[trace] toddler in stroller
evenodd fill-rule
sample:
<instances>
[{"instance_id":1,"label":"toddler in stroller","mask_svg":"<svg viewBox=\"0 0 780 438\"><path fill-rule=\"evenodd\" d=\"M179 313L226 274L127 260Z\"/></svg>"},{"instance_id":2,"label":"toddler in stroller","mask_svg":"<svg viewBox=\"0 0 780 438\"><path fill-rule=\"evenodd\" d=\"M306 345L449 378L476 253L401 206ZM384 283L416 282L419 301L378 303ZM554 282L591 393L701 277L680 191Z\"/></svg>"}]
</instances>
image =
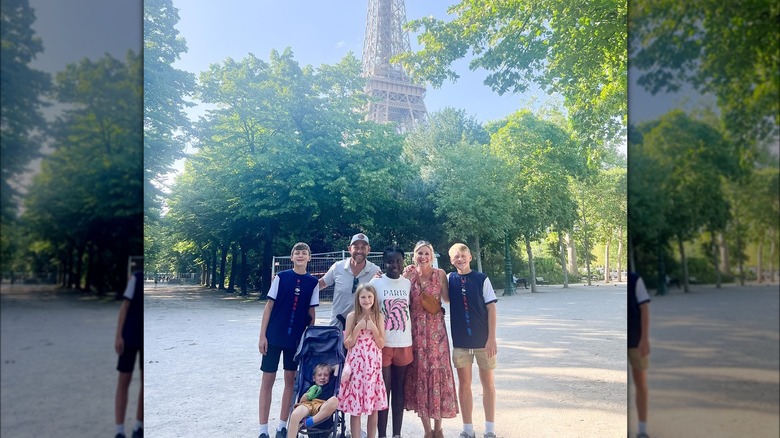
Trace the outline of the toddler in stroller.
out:
<instances>
[{"instance_id":1,"label":"toddler in stroller","mask_svg":"<svg viewBox=\"0 0 780 438\"><path fill-rule=\"evenodd\" d=\"M343 437L345 429L343 414L337 411L340 375L344 365L343 334L337 327L325 326L309 326L304 332L295 358L300 363L296 383L296 398L299 402L293 406L288 425L288 438L296 438L303 436L314 438L328 438ZM342 424L341 435L338 435L338 423Z\"/></svg>"}]
</instances>

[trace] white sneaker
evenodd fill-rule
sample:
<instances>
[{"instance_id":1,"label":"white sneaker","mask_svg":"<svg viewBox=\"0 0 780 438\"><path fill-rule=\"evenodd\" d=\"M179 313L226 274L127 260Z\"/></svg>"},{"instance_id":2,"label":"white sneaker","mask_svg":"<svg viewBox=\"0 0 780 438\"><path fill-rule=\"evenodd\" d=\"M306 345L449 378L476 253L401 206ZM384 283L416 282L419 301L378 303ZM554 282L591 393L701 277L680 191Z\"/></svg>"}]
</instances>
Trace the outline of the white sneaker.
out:
<instances>
[{"instance_id":1,"label":"white sneaker","mask_svg":"<svg viewBox=\"0 0 780 438\"><path fill-rule=\"evenodd\" d=\"M486 432L485 434L484 432L483 438L496 438L496 435L492 432Z\"/></svg>"},{"instance_id":2,"label":"white sneaker","mask_svg":"<svg viewBox=\"0 0 780 438\"><path fill-rule=\"evenodd\" d=\"M465 430L461 432L458 438L475 438L477 437L473 434L469 435Z\"/></svg>"}]
</instances>

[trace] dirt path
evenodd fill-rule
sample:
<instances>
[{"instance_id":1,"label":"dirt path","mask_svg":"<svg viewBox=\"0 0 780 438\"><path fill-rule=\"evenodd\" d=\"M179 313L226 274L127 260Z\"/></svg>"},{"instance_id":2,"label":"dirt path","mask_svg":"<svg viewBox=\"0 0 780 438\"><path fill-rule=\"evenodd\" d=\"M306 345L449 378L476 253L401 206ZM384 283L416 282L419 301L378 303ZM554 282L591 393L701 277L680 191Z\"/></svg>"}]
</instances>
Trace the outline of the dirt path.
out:
<instances>
[{"instance_id":1,"label":"dirt path","mask_svg":"<svg viewBox=\"0 0 780 438\"><path fill-rule=\"evenodd\" d=\"M541 287L540 293L499 298L499 367L496 372L497 402L496 429L499 437L622 437L626 431L626 380L625 333L626 309L625 284L617 286L575 286L569 289L552 286ZM145 291L145 338L146 364L145 387L146 431L153 437L219 437L257 436L257 401L260 377L257 341L263 304L255 299L240 299L218 291L189 287L149 287ZM485 429L479 379L474 382L474 423L479 437ZM414 412L406 412L402 434L406 437L422 437L422 427ZM275 427L279 414L278 407L283 383L278 372L270 424ZM462 428L459 418L444 420L445 437L456 437ZM326 324L331 307L326 303L317 310L317 324Z\"/></svg>"},{"instance_id":2,"label":"dirt path","mask_svg":"<svg viewBox=\"0 0 780 438\"><path fill-rule=\"evenodd\" d=\"M117 377L114 339L120 302L110 299L99 300L94 297L44 286L3 285L0 289L0 414L2 421L0 437L105 437L114 435L114 401ZM130 388L127 428L132 428L140 383L137 370Z\"/></svg>"},{"instance_id":3,"label":"dirt path","mask_svg":"<svg viewBox=\"0 0 780 438\"><path fill-rule=\"evenodd\" d=\"M778 412L780 405L780 333L778 284L773 285L748 287L729 286L719 289L709 286L694 286L688 295L675 290L665 297L654 297L651 306L651 361L648 376L650 393L648 431L653 438L698 437L728 437L775 438L780 436ZM635 431L636 417L631 390L630 430Z\"/></svg>"}]
</instances>

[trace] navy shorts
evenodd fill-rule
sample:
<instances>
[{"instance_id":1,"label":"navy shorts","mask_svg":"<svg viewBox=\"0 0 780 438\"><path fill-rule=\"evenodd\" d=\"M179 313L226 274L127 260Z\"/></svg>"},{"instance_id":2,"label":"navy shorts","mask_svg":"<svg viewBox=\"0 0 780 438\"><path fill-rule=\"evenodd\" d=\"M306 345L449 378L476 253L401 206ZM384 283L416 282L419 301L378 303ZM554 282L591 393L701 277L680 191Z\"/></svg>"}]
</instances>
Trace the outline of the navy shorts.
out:
<instances>
[{"instance_id":1,"label":"navy shorts","mask_svg":"<svg viewBox=\"0 0 780 438\"><path fill-rule=\"evenodd\" d=\"M261 371L269 373L276 373L278 369L280 357L284 352L283 365L283 369L287 371L297 371L297 362L293 360L296 350L297 349L286 349L268 344L266 355L263 355L261 366Z\"/></svg>"},{"instance_id":2,"label":"navy shorts","mask_svg":"<svg viewBox=\"0 0 780 438\"><path fill-rule=\"evenodd\" d=\"M119 356L118 360L117 369L119 372L130 373L134 370L134 365L137 354L139 357L139 369L143 371L143 348L129 346L125 345L123 353Z\"/></svg>"}]
</instances>

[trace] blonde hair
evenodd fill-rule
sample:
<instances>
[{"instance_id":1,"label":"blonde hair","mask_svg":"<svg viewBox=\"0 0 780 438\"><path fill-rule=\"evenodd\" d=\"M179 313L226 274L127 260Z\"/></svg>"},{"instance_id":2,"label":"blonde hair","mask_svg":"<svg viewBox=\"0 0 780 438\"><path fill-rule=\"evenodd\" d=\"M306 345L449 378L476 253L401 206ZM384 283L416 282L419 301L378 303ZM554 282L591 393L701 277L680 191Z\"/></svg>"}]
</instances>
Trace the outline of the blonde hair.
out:
<instances>
[{"instance_id":1,"label":"blonde hair","mask_svg":"<svg viewBox=\"0 0 780 438\"><path fill-rule=\"evenodd\" d=\"M456 243L451 246L448 252L449 256L452 257L457 253L464 253L470 255L471 255L471 253L469 247L462 243Z\"/></svg>"},{"instance_id":2,"label":"blonde hair","mask_svg":"<svg viewBox=\"0 0 780 438\"><path fill-rule=\"evenodd\" d=\"M435 257L435 252L433 247L431 243L427 241L423 240L419 240L416 244L412 253L412 258L415 265L417 264L416 259L416 254L419 248L423 247L427 247L430 249L432 257Z\"/></svg>"},{"instance_id":3,"label":"blonde hair","mask_svg":"<svg viewBox=\"0 0 780 438\"><path fill-rule=\"evenodd\" d=\"M324 369L328 371L329 375L332 371L333 373L333 368L329 365L325 363L320 363L314 367L312 374L314 376L316 376L317 372Z\"/></svg>"},{"instance_id":4,"label":"blonde hair","mask_svg":"<svg viewBox=\"0 0 780 438\"><path fill-rule=\"evenodd\" d=\"M355 320L356 320L361 311L361 308L359 300L360 293L364 291L368 291L373 294L374 300L371 310L371 316L375 323L378 323L381 312L379 307L378 296L377 292L374 286L367 283L363 283L358 286L354 294L354 304Z\"/></svg>"},{"instance_id":5,"label":"blonde hair","mask_svg":"<svg viewBox=\"0 0 780 438\"><path fill-rule=\"evenodd\" d=\"M295 253L293 252L300 250L304 250L308 252L309 256L311 256L311 251L309 245L303 242L297 242L292 248L291 252L291 256Z\"/></svg>"}]
</instances>

